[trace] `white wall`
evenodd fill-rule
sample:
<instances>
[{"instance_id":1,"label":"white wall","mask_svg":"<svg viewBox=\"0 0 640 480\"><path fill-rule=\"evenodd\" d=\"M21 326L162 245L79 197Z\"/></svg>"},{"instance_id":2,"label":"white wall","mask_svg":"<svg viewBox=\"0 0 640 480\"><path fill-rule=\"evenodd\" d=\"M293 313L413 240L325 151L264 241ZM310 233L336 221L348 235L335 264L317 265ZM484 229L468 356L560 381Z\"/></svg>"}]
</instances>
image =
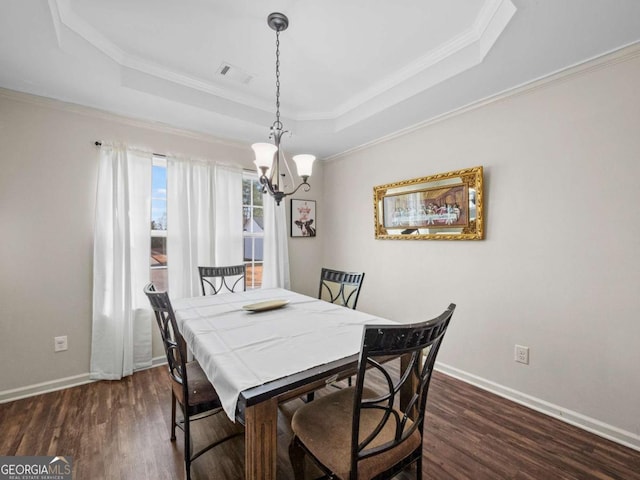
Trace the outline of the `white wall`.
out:
<instances>
[{"instance_id":1,"label":"white wall","mask_svg":"<svg viewBox=\"0 0 640 480\"><path fill-rule=\"evenodd\" d=\"M237 163L253 170L253 155L249 146L176 130L164 126L129 119L89 109L0 89L0 333L2 340L0 351L0 400L88 380L91 330L93 229L98 158L99 153L94 144L95 140L118 141L159 153L175 153L210 159ZM291 239L292 269L302 290L314 290L305 283L304 269L299 271L303 260L311 257L312 268L319 271L320 239L303 240ZM68 335L69 351L53 353L53 337ZM319 178L313 191L304 195L321 194L322 165L317 165L312 180ZM153 354L160 358L165 354L156 335Z\"/></svg>"},{"instance_id":2,"label":"white wall","mask_svg":"<svg viewBox=\"0 0 640 480\"><path fill-rule=\"evenodd\" d=\"M640 221L640 89L640 48L593 65L505 97L327 162L324 173L325 263L367 272L358 309L402 321L431 319L453 301L458 306L439 357L441 369L640 449ZM485 166L486 240L473 242L374 240L372 186L479 165ZM515 343L531 348L531 363L527 366L513 362Z\"/></svg>"}]
</instances>

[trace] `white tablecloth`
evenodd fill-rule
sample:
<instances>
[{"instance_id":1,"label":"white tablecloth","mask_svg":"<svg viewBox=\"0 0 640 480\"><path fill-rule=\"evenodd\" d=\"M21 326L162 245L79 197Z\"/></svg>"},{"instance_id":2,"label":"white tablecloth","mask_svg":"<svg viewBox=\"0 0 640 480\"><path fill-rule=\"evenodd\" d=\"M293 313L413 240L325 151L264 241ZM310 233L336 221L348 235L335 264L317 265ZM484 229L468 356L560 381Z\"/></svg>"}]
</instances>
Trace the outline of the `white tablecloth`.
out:
<instances>
[{"instance_id":1,"label":"white tablecloth","mask_svg":"<svg viewBox=\"0 0 640 480\"><path fill-rule=\"evenodd\" d=\"M197 297L175 300L173 305L179 327L188 346L217 391L225 411L231 420L235 420L236 406L240 392L249 388L358 353L361 343L364 324L390 324L395 322L282 289L259 289L243 292ZM253 313L245 311L241 306L272 299L283 299L291 301L285 307L275 310Z\"/></svg>"}]
</instances>

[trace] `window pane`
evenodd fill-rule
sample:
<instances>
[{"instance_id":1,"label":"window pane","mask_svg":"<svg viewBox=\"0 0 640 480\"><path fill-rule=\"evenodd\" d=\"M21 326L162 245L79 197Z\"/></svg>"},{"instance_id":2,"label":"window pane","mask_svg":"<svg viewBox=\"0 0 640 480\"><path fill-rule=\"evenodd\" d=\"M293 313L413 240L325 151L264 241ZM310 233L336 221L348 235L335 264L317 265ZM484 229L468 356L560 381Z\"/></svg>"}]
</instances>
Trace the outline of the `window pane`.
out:
<instances>
[{"instance_id":1,"label":"window pane","mask_svg":"<svg viewBox=\"0 0 640 480\"><path fill-rule=\"evenodd\" d=\"M253 258L253 239L249 237L245 237L244 240L244 245L243 249L244 255L244 261L246 262L250 262Z\"/></svg>"},{"instance_id":2,"label":"window pane","mask_svg":"<svg viewBox=\"0 0 640 480\"><path fill-rule=\"evenodd\" d=\"M244 231L249 233L253 233L262 234L264 225L263 210L261 207L255 207L252 209L246 206L245 210L244 223Z\"/></svg>"},{"instance_id":3,"label":"window pane","mask_svg":"<svg viewBox=\"0 0 640 480\"><path fill-rule=\"evenodd\" d=\"M261 207L254 207L253 209L254 229L254 233L263 233L264 229L264 209Z\"/></svg>"},{"instance_id":4,"label":"window pane","mask_svg":"<svg viewBox=\"0 0 640 480\"><path fill-rule=\"evenodd\" d=\"M167 226L167 202L166 189L167 185L166 174L166 166L153 165L152 174L152 190L151 195L152 199L151 226L151 230L166 230Z\"/></svg>"},{"instance_id":5,"label":"window pane","mask_svg":"<svg viewBox=\"0 0 640 480\"><path fill-rule=\"evenodd\" d=\"M250 262L253 260L257 262L261 262L264 260L263 255L263 251L264 239L261 237L246 237L244 240L244 262Z\"/></svg>"},{"instance_id":6,"label":"window pane","mask_svg":"<svg viewBox=\"0 0 640 480\"><path fill-rule=\"evenodd\" d=\"M259 182L258 180L254 180L253 185L253 204L257 206L261 206L263 205L263 201L262 186Z\"/></svg>"},{"instance_id":7,"label":"window pane","mask_svg":"<svg viewBox=\"0 0 640 480\"><path fill-rule=\"evenodd\" d=\"M243 207L243 231L246 232L251 232L252 226L252 214L251 216L252 208L250 207L247 206Z\"/></svg>"},{"instance_id":8,"label":"window pane","mask_svg":"<svg viewBox=\"0 0 640 480\"><path fill-rule=\"evenodd\" d=\"M253 182L252 179L244 178L243 181L243 205L251 205L251 199Z\"/></svg>"},{"instance_id":9,"label":"window pane","mask_svg":"<svg viewBox=\"0 0 640 480\"><path fill-rule=\"evenodd\" d=\"M166 252L166 237L151 237L151 267L166 267L167 263Z\"/></svg>"},{"instance_id":10,"label":"window pane","mask_svg":"<svg viewBox=\"0 0 640 480\"><path fill-rule=\"evenodd\" d=\"M259 182L257 174L253 173L245 173L243 179L243 224L244 238L243 245L244 259L247 269L247 276L246 278L247 288L260 288L262 283L263 239L264 219L262 187Z\"/></svg>"},{"instance_id":11,"label":"window pane","mask_svg":"<svg viewBox=\"0 0 640 480\"><path fill-rule=\"evenodd\" d=\"M158 290L167 290L168 286L167 253L167 240L166 236L167 224L167 195L166 160L154 156L152 169L151 214L151 238L150 279L154 284Z\"/></svg>"},{"instance_id":12,"label":"window pane","mask_svg":"<svg viewBox=\"0 0 640 480\"><path fill-rule=\"evenodd\" d=\"M151 268L151 281L155 286L157 290L162 291L168 291L168 271L166 267L162 267L160 268Z\"/></svg>"},{"instance_id":13,"label":"window pane","mask_svg":"<svg viewBox=\"0 0 640 480\"><path fill-rule=\"evenodd\" d=\"M255 264L247 264L247 273L246 278L247 288L260 288L262 285L262 263L257 263Z\"/></svg>"},{"instance_id":14,"label":"window pane","mask_svg":"<svg viewBox=\"0 0 640 480\"><path fill-rule=\"evenodd\" d=\"M263 245L264 239L260 237L256 237L258 238L254 238L254 260L258 261L262 261L264 260L263 255Z\"/></svg>"}]
</instances>

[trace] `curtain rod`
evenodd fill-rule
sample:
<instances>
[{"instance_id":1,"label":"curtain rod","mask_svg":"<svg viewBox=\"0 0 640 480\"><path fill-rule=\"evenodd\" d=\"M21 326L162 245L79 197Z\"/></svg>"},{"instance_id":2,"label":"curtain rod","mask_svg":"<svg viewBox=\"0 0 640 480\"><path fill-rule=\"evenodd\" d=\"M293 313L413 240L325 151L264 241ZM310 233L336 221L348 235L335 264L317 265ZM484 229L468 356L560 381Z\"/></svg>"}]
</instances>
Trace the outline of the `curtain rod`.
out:
<instances>
[{"instance_id":1,"label":"curtain rod","mask_svg":"<svg viewBox=\"0 0 640 480\"><path fill-rule=\"evenodd\" d=\"M162 154L152 153L152 155L163 158L167 159L167 156ZM96 141L94 142L95 146L101 147L103 143L100 141ZM242 168L243 171L251 172L255 173L255 170L252 169Z\"/></svg>"},{"instance_id":2,"label":"curtain rod","mask_svg":"<svg viewBox=\"0 0 640 480\"><path fill-rule=\"evenodd\" d=\"M162 154L154 153L152 151L152 155L155 156L159 157L166 158L166 155ZM96 141L94 142L95 146L101 147L102 146L102 142L100 141Z\"/></svg>"}]
</instances>

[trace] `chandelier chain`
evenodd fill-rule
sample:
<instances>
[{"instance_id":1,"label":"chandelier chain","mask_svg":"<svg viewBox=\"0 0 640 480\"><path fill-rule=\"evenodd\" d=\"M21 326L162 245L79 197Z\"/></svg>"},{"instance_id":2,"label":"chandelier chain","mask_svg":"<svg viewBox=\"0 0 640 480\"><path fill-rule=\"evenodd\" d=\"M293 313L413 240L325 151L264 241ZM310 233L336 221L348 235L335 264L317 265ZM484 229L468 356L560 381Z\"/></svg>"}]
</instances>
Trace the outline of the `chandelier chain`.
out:
<instances>
[{"instance_id":1,"label":"chandelier chain","mask_svg":"<svg viewBox=\"0 0 640 480\"><path fill-rule=\"evenodd\" d=\"M276 31L276 121L274 125L275 129L280 130L282 129L282 124L280 120L280 41L279 39L280 31Z\"/></svg>"}]
</instances>

